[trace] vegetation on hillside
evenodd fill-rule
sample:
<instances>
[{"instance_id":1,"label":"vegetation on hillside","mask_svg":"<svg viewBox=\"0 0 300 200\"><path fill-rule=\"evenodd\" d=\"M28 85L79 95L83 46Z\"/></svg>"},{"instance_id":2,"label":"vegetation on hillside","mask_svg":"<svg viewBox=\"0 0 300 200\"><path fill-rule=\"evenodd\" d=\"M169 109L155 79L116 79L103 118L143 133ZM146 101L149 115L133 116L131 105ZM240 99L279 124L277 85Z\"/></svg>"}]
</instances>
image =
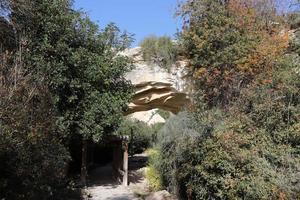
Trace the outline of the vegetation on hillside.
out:
<instances>
[{"instance_id":1,"label":"vegetation on hillside","mask_svg":"<svg viewBox=\"0 0 300 200\"><path fill-rule=\"evenodd\" d=\"M143 57L144 60L150 64L155 64L160 66L161 67L169 70L176 61L177 55L177 46L175 42L171 40L171 38L167 36L158 37L156 36L147 36L140 44L141 48Z\"/></svg>"},{"instance_id":2,"label":"vegetation on hillside","mask_svg":"<svg viewBox=\"0 0 300 200\"><path fill-rule=\"evenodd\" d=\"M254 1L233 0L229 1L207 0L189 0L180 5L179 15L185 20L183 32L181 32L180 43L184 47L186 56L190 61L189 68L195 82L194 91L194 109L170 118L158 135L156 162L150 161L150 167L157 169L154 184L161 180L163 186L183 199L287 199L297 199L300 195L300 179L299 175L300 165L300 103L299 42L300 34L296 31L293 40L287 33L289 25L283 17L278 15L272 1Z\"/></svg>"}]
</instances>

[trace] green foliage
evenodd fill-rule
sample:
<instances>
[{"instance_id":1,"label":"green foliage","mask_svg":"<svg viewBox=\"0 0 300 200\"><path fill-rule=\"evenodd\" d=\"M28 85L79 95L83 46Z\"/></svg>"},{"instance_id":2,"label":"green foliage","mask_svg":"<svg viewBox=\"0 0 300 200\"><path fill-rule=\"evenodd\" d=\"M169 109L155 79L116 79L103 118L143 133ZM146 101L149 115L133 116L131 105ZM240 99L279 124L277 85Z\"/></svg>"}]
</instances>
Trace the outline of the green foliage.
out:
<instances>
[{"instance_id":1,"label":"green foliage","mask_svg":"<svg viewBox=\"0 0 300 200\"><path fill-rule=\"evenodd\" d=\"M139 121L135 121L128 119L124 119L116 133L116 134L121 135L126 135L130 137L129 146L129 155L133 155L137 153L143 153L146 149L150 147L156 139L157 133L158 132L162 125L160 124L152 125L150 126L143 122Z\"/></svg>"},{"instance_id":2,"label":"green foliage","mask_svg":"<svg viewBox=\"0 0 300 200\"><path fill-rule=\"evenodd\" d=\"M132 39L130 35L125 32L123 34L113 23L101 30L84 14L71 9L71 2L67 0L61 1L47 1L42 0L37 3L33 3L30 8L30 13L36 13L33 15L26 15L26 19L21 16L25 15L17 9L12 11L12 20L17 27L20 27L20 34L28 40L25 47L29 50L25 53L27 69L33 73L37 81L43 79L50 90L58 116L56 123L59 127L61 132L67 135L78 134L82 135L86 139L92 139L95 141L99 141L104 133L108 134L114 130L121 121L122 113L126 109L126 105L131 95L131 87L129 82L125 80L124 73L131 68L131 62L127 57L119 56L118 52L128 47Z\"/></svg>"},{"instance_id":3,"label":"green foliage","mask_svg":"<svg viewBox=\"0 0 300 200\"><path fill-rule=\"evenodd\" d=\"M199 143L203 137L194 129L195 122L190 114L186 113L179 113L178 115L170 118L162 129L159 133L158 140L158 148L160 153L156 165L162 179L162 184L166 187L172 192L182 197L186 197L186 193L188 188L188 184L192 184L189 182L189 177L194 173L194 169L193 165L200 162L199 161L201 153ZM203 128L203 133L210 134L211 130L211 125L204 124L202 128ZM194 183L193 186L201 189L200 185ZM192 165L190 164L195 163Z\"/></svg>"},{"instance_id":4,"label":"green foliage","mask_svg":"<svg viewBox=\"0 0 300 200\"><path fill-rule=\"evenodd\" d=\"M295 29L299 28L300 24L300 18L299 13L295 12L296 13L292 13L287 16L287 19L286 19L291 28L291 29Z\"/></svg>"},{"instance_id":5,"label":"green foliage","mask_svg":"<svg viewBox=\"0 0 300 200\"><path fill-rule=\"evenodd\" d=\"M33 133L27 133L28 135L17 133L11 134L5 127L1 127L3 133L0 140L0 160L1 164L0 171L1 175L0 182L0 197L6 199L55 199L59 199L63 198L67 199L71 198L72 191L67 189L68 185L66 179L67 162L70 158L66 148L54 137L42 135L46 133L38 133L40 136L32 136Z\"/></svg>"},{"instance_id":6,"label":"green foliage","mask_svg":"<svg viewBox=\"0 0 300 200\"><path fill-rule=\"evenodd\" d=\"M153 36L147 36L140 44L144 60L150 63L153 63L158 65L161 67L168 69L176 62L177 54L177 48L175 43L169 37L165 36L161 37Z\"/></svg>"},{"instance_id":7,"label":"green foliage","mask_svg":"<svg viewBox=\"0 0 300 200\"><path fill-rule=\"evenodd\" d=\"M162 178L164 186L185 199L189 196L193 199L296 199L300 196L299 184L300 154L299 150L300 144L299 126L300 122L300 90L299 57L296 44L293 48L292 54L285 55L278 64L278 68L272 72L272 82L263 85L255 84L241 91L241 96L232 103L228 110L204 109L199 109L198 113L190 114L182 113L170 119L160 133L158 139L158 144L160 155L157 168Z\"/></svg>"},{"instance_id":8,"label":"green foliage","mask_svg":"<svg viewBox=\"0 0 300 200\"><path fill-rule=\"evenodd\" d=\"M171 116L170 112L168 111L163 110L159 109L158 108L157 112L160 116L166 120Z\"/></svg>"},{"instance_id":9,"label":"green foliage","mask_svg":"<svg viewBox=\"0 0 300 200\"><path fill-rule=\"evenodd\" d=\"M264 72L267 80L266 72L273 66L274 61L279 54L286 48L287 40L284 34L279 37L279 29L269 24L271 20L275 21L275 19L268 17L266 23L259 9L266 8L272 10L274 7L262 7L256 8L258 1L230 0L232 1L206 0L187 0L181 5L178 14L183 18L184 24L184 28L180 35L180 42L183 47L186 56L189 60L191 73L197 84L196 89L202 90L205 100L209 106L226 106L234 98L239 95L240 89L245 87L252 82L256 75ZM267 11L262 13L267 14Z\"/></svg>"},{"instance_id":10,"label":"green foliage","mask_svg":"<svg viewBox=\"0 0 300 200\"><path fill-rule=\"evenodd\" d=\"M24 70L22 61L15 62L22 52L21 48L15 55L0 54L3 63L0 67L1 74L0 95L0 128L1 132L0 143L0 198L13 200L30 199L69 199L73 192L67 189L67 165L70 160L69 152L62 142L63 137L56 129L54 125L54 114L52 108L51 94L43 84L36 82L32 82L31 75Z\"/></svg>"},{"instance_id":11,"label":"green foliage","mask_svg":"<svg viewBox=\"0 0 300 200\"><path fill-rule=\"evenodd\" d=\"M159 151L155 149L147 149L146 153L149 158L148 163L148 165L145 172L145 175L149 183L150 189L154 191L158 191L162 189L163 187L162 182L162 178L158 170L157 170L159 167L159 163L158 163L160 160L159 156Z\"/></svg>"},{"instance_id":12,"label":"green foliage","mask_svg":"<svg viewBox=\"0 0 300 200\"><path fill-rule=\"evenodd\" d=\"M6 0L0 2L0 19L4 24L5 31L0 31L1 36L7 32L12 34L11 38L0 39L1 45L0 54L1 58L0 73L0 118L1 138L0 155L1 159L0 198L15 199L65 199L68 195L61 195L66 187L67 164L70 159L67 146L71 138L79 135L84 139L97 141L116 130L122 119L122 113L126 110L132 91L131 84L125 80L124 75L131 67L131 60L118 54L130 45L132 38L130 34L120 31L113 23L101 29L83 13L72 10L72 0L30 0L26 1L12 0Z\"/></svg>"},{"instance_id":13,"label":"green foliage","mask_svg":"<svg viewBox=\"0 0 300 200\"><path fill-rule=\"evenodd\" d=\"M300 195L299 187L298 174L300 163L299 150L299 134L298 125L293 125L285 129L283 125L276 131L257 126L258 121L264 122L262 119L255 121L244 113L237 112L222 114L218 111L208 111L197 116L182 114L170 119L162 130L158 140L158 144L160 153L158 169L162 178L164 186L185 199L189 196L193 199L294 199ZM279 135L285 140L277 140ZM270 118L276 118L268 113ZM265 109L260 111L265 114ZM299 109L295 114L299 115ZM279 123L275 119L273 123ZM284 123L282 118L281 124Z\"/></svg>"}]
</instances>

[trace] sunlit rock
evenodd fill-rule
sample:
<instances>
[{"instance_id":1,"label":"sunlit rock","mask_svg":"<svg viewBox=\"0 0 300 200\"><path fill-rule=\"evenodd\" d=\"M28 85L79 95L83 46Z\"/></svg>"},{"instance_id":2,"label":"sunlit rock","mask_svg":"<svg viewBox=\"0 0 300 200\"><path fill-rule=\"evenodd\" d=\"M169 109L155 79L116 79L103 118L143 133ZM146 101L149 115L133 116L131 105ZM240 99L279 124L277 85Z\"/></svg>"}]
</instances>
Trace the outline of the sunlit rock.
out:
<instances>
[{"instance_id":1,"label":"sunlit rock","mask_svg":"<svg viewBox=\"0 0 300 200\"><path fill-rule=\"evenodd\" d=\"M127 80L130 80L135 87L135 93L133 97L132 101L129 105L129 109L124 115L129 115L133 118L143 121L149 124L151 115L149 115L149 110L156 109L160 109L164 110L169 111L175 114L177 113L190 103L187 93L185 77L186 73L185 68L186 63L183 61L179 61L174 64L170 69L166 69L154 64L150 64L144 61L141 54L141 49L139 47L127 50L123 54L132 58L135 64L135 68L130 72L126 76ZM156 120L160 122L162 121L158 116ZM138 114L134 114L138 112Z\"/></svg>"}]
</instances>

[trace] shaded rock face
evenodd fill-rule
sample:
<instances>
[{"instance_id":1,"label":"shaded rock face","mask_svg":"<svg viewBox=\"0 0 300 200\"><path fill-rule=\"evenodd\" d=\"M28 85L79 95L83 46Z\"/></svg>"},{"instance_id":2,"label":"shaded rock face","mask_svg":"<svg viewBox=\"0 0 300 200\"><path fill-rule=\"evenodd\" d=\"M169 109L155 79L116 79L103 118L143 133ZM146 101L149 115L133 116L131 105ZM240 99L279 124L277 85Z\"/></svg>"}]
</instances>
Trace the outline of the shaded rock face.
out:
<instances>
[{"instance_id":1,"label":"shaded rock face","mask_svg":"<svg viewBox=\"0 0 300 200\"><path fill-rule=\"evenodd\" d=\"M137 47L123 52L123 54L132 58L135 64L135 68L126 75L126 79L131 81L135 88L135 94L133 97L132 101L129 105L129 110L125 115L131 114L130 117L149 123L152 119L152 123L157 121L162 122L161 117L157 114L150 119L149 118L149 110L156 109L160 109L168 111L175 114L179 112L184 107L190 103L187 93L185 77L186 73L185 69L186 62L182 61L177 62L169 69L165 69L155 64L150 64L144 61L142 57L141 48ZM143 113L136 113L141 112Z\"/></svg>"}]
</instances>

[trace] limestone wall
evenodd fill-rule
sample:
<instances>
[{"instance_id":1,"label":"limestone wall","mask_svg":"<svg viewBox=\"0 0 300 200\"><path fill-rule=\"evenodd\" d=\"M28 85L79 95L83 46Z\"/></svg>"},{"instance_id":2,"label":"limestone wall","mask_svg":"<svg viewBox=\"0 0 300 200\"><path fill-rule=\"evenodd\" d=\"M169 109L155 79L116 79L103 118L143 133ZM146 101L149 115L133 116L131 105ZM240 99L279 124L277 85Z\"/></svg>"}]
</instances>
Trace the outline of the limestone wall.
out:
<instances>
[{"instance_id":1,"label":"limestone wall","mask_svg":"<svg viewBox=\"0 0 300 200\"><path fill-rule=\"evenodd\" d=\"M165 121L161 116L151 109L161 109L169 111L176 114L178 112L186 105L190 102L187 94L185 77L186 73L185 68L186 63L183 61L179 61L168 70L154 64L150 64L142 60L141 49L138 47L136 48L126 50L123 54L133 58L135 64L135 68L131 72L127 73L126 78L132 82L136 89L134 97L129 106L129 111L125 114L131 116L129 117L151 124L161 122Z\"/></svg>"}]
</instances>

